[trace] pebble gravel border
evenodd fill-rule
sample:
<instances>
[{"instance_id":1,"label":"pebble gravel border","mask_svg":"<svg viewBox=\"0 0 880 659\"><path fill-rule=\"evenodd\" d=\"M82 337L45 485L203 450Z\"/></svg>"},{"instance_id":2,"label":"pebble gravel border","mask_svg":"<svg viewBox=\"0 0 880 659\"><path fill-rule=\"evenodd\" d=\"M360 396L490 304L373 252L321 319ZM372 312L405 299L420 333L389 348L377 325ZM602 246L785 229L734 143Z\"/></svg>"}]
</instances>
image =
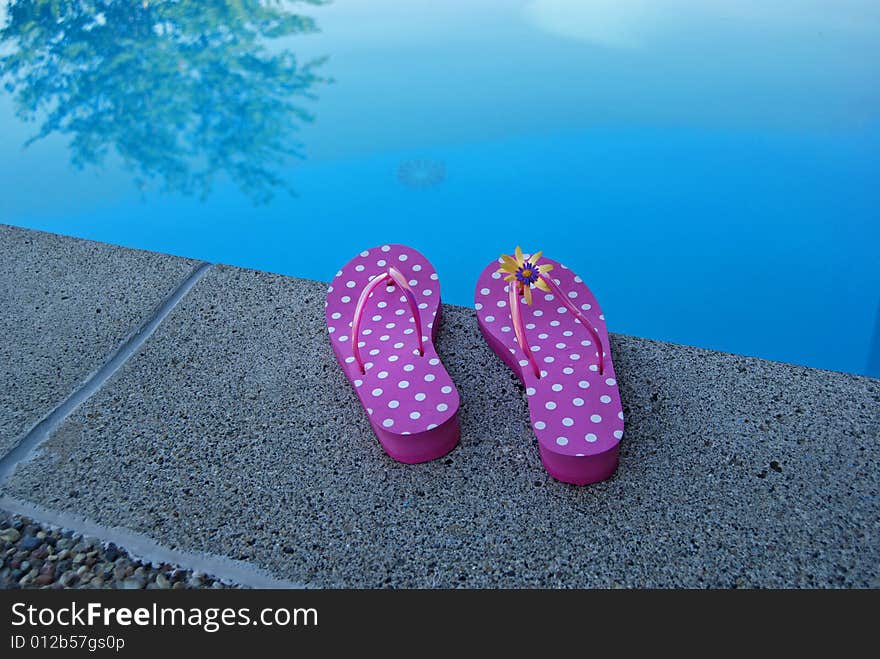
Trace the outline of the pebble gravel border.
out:
<instances>
[{"instance_id":1,"label":"pebble gravel border","mask_svg":"<svg viewBox=\"0 0 880 659\"><path fill-rule=\"evenodd\" d=\"M215 577L167 564L155 566L132 557L123 549L112 543L103 543L97 539L71 531L46 526L20 515L0 510L0 589L212 589L236 588L240 586L222 581Z\"/></svg>"}]
</instances>

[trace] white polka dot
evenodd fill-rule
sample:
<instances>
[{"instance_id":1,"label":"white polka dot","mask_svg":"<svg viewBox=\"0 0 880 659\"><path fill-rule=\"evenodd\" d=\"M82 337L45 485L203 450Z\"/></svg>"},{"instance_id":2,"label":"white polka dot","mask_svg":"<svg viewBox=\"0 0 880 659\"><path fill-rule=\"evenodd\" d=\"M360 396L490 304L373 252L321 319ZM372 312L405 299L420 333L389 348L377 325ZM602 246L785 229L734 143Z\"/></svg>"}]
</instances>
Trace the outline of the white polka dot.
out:
<instances>
[{"instance_id":1,"label":"white polka dot","mask_svg":"<svg viewBox=\"0 0 880 659\"><path fill-rule=\"evenodd\" d=\"M388 407L392 409L394 409L398 408L400 404L398 400L392 400L388 402Z\"/></svg>"},{"instance_id":2,"label":"white polka dot","mask_svg":"<svg viewBox=\"0 0 880 659\"><path fill-rule=\"evenodd\" d=\"M551 387L553 391L558 392L563 390L563 385L558 383L552 385L552 387Z\"/></svg>"},{"instance_id":3,"label":"white polka dot","mask_svg":"<svg viewBox=\"0 0 880 659\"><path fill-rule=\"evenodd\" d=\"M435 366L439 364L440 362L441 361L437 358L432 358L429 360L429 364L433 366Z\"/></svg>"},{"instance_id":4,"label":"white polka dot","mask_svg":"<svg viewBox=\"0 0 880 659\"><path fill-rule=\"evenodd\" d=\"M448 409L448 405L444 403L441 403L436 406L436 410L442 412L446 411Z\"/></svg>"},{"instance_id":5,"label":"white polka dot","mask_svg":"<svg viewBox=\"0 0 880 659\"><path fill-rule=\"evenodd\" d=\"M486 322L492 322L495 320L494 316L486 316L485 318Z\"/></svg>"},{"instance_id":6,"label":"white polka dot","mask_svg":"<svg viewBox=\"0 0 880 659\"><path fill-rule=\"evenodd\" d=\"M480 294L483 295L487 295L491 292L490 291L489 289L484 287L485 288L480 289Z\"/></svg>"},{"instance_id":7,"label":"white polka dot","mask_svg":"<svg viewBox=\"0 0 880 659\"><path fill-rule=\"evenodd\" d=\"M336 312L331 315L332 320L333 319L338 319L341 317L341 313L337 312Z\"/></svg>"},{"instance_id":8,"label":"white polka dot","mask_svg":"<svg viewBox=\"0 0 880 659\"><path fill-rule=\"evenodd\" d=\"M356 284L355 282L350 280L351 281L346 282L346 287L350 288L354 288Z\"/></svg>"},{"instance_id":9,"label":"white polka dot","mask_svg":"<svg viewBox=\"0 0 880 659\"><path fill-rule=\"evenodd\" d=\"M355 266L355 270L359 272L363 271L365 269L363 265L359 264Z\"/></svg>"},{"instance_id":10,"label":"white polka dot","mask_svg":"<svg viewBox=\"0 0 880 659\"><path fill-rule=\"evenodd\" d=\"M562 422L564 426L569 427L573 425L574 424L574 420L573 419L569 417L564 417L566 418L563 418Z\"/></svg>"},{"instance_id":11,"label":"white polka dot","mask_svg":"<svg viewBox=\"0 0 880 659\"><path fill-rule=\"evenodd\" d=\"M408 281L408 284L411 286L416 286L418 283L416 279L412 279Z\"/></svg>"},{"instance_id":12,"label":"white polka dot","mask_svg":"<svg viewBox=\"0 0 880 659\"><path fill-rule=\"evenodd\" d=\"M581 307L582 310L586 311L591 309L591 305L587 303L588 304L583 304Z\"/></svg>"},{"instance_id":13,"label":"white polka dot","mask_svg":"<svg viewBox=\"0 0 880 659\"><path fill-rule=\"evenodd\" d=\"M403 380L398 383L398 387L402 389L404 389L408 387L409 386L409 382L407 380Z\"/></svg>"},{"instance_id":14,"label":"white polka dot","mask_svg":"<svg viewBox=\"0 0 880 659\"><path fill-rule=\"evenodd\" d=\"M394 362L398 361L399 357L398 355L392 355L388 357L388 361L390 362Z\"/></svg>"},{"instance_id":15,"label":"white polka dot","mask_svg":"<svg viewBox=\"0 0 880 659\"><path fill-rule=\"evenodd\" d=\"M388 377L388 372L386 371L382 371L378 373L377 376L380 379L384 379Z\"/></svg>"},{"instance_id":16,"label":"white polka dot","mask_svg":"<svg viewBox=\"0 0 880 659\"><path fill-rule=\"evenodd\" d=\"M594 423L599 423L603 420L601 416L597 414L593 414L592 416L591 414L590 420Z\"/></svg>"},{"instance_id":17,"label":"white polka dot","mask_svg":"<svg viewBox=\"0 0 880 659\"><path fill-rule=\"evenodd\" d=\"M348 340L348 336L346 335L340 335L337 339L341 342Z\"/></svg>"},{"instance_id":18,"label":"white polka dot","mask_svg":"<svg viewBox=\"0 0 880 659\"><path fill-rule=\"evenodd\" d=\"M361 332L365 335L369 335L372 334L372 329L366 328L368 329L365 329Z\"/></svg>"},{"instance_id":19,"label":"white polka dot","mask_svg":"<svg viewBox=\"0 0 880 659\"><path fill-rule=\"evenodd\" d=\"M566 344L561 342L557 343L556 342L555 347L558 349L564 349L566 346Z\"/></svg>"},{"instance_id":20,"label":"white polka dot","mask_svg":"<svg viewBox=\"0 0 880 659\"><path fill-rule=\"evenodd\" d=\"M536 325L533 323L528 323L530 324L526 324L526 329L532 330L535 329Z\"/></svg>"},{"instance_id":21,"label":"white polka dot","mask_svg":"<svg viewBox=\"0 0 880 659\"><path fill-rule=\"evenodd\" d=\"M573 405L577 407L580 407L584 405L584 400L581 398L577 397L572 400Z\"/></svg>"},{"instance_id":22,"label":"white polka dot","mask_svg":"<svg viewBox=\"0 0 880 659\"><path fill-rule=\"evenodd\" d=\"M373 349L369 351L369 355L374 356L379 354L381 350L377 349Z\"/></svg>"},{"instance_id":23,"label":"white polka dot","mask_svg":"<svg viewBox=\"0 0 880 659\"><path fill-rule=\"evenodd\" d=\"M419 264L415 264L411 267L413 271L418 272L422 270L422 266Z\"/></svg>"},{"instance_id":24,"label":"white polka dot","mask_svg":"<svg viewBox=\"0 0 880 659\"><path fill-rule=\"evenodd\" d=\"M476 303L475 306L475 310L481 310L483 307L484 306L480 303Z\"/></svg>"},{"instance_id":25,"label":"white polka dot","mask_svg":"<svg viewBox=\"0 0 880 659\"><path fill-rule=\"evenodd\" d=\"M438 276L437 273L433 273L430 275L430 279L433 280L438 280Z\"/></svg>"},{"instance_id":26,"label":"white polka dot","mask_svg":"<svg viewBox=\"0 0 880 659\"><path fill-rule=\"evenodd\" d=\"M383 335L381 336L380 337L380 341L386 341L390 340L390 336L388 335Z\"/></svg>"},{"instance_id":27,"label":"white polka dot","mask_svg":"<svg viewBox=\"0 0 880 659\"><path fill-rule=\"evenodd\" d=\"M416 420L420 418L421 414L421 413L417 411L413 411L409 415L411 419Z\"/></svg>"},{"instance_id":28,"label":"white polka dot","mask_svg":"<svg viewBox=\"0 0 880 659\"><path fill-rule=\"evenodd\" d=\"M367 370L371 369L374 365L372 362L366 362L364 365L365 370Z\"/></svg>"},{"instance_id":29,"label":"white polka dot","mask_svg":"<svg viewBox=\"0 0 880 659\"><path fill-rule=\"evenodd\" d=\"M598 371L598 365L596 364L592 364L589 366L589 370L592 371Z\"/></svg>"},{"instance_id":30,"label":"white polka dot","mask_svg":"<svg viewBox=\"0 0 880 659\"><path fill-rule=\"evenodd\" d=\"M552 363L555 361L554 357L550 356L546 356L545 358L544 356L544 362L547 363Z\"/></svg>"},{"instance_id":31,"label":"white polka dot","mask_svg":"<svg viewBox=\"0 0 880 659\"><path fill-rule=\"evenodd\" d=\"M573 374L574 370L574 369L570 367L566 367L563 369L563 373L568 375Z\"/></svg>"},{"instance_id":32,"label":"white polka dot","mask_svg":"<svg viewBox=\"0 0 880 659\"><path fill-rule=\"evenodd\" d=\"M534 310L533 315L537 317L541 317L543 315L543 311L539 309L535 309L537 310Z\"/></svg>"},{"instance_id":33,"label":"white polka dot","mask_svg":"<svg viewBox=\"0 0 880 659\"><path fill-rule=\"evenodd\" d=\"M408 328L404 330L404 334L408 335L414 333L414 329L410 328Z\"/></svg>"},{"instance_id":34,"label":"white polka dot","mask_svg":"<svg viewBox=\"0 0 880 659\"><path fill-rule=\"evenodd\" d=\"M535 388L531 387L528 387L526 390L527 396L531 396L535 395L536 391Z\"/></svg>"},{"instance_id":35,"label":"white polka dot","mask_svg":"<svg viewBox=\"0 0 880 659\"><path fill-rule=\"evenodd\" d=\"M374 388L371 393L374 397L378 397L382 395L383 391L381 388Z\"/></svg>"},{"instance_id":36,"label":"white polka dot","mask_svg":"<svg viewBox=\"0 0 880 659\"><path fill-rule=\"evenodd\" d=\"M544 299L547 301L553 301L554 299L554 295L550 294L545 294Z\"/></svg>"},{"instance_id":37,"label":"white polka dot","mask_svg":"<svg viewBox=\"0 0 880 659\"><path fill-rule=\"evenodd\" d=\"M430 423L426 428L427 430L431 430L437 427L437 424L433 423Z\"/></svg>"},{"instance_id":38,"label":"white polka dot","mask_svg":"<svg viewBox=\"0 0 880 659\"><path fill-rule=\"evenodd\" d=\"M604 321L605 319L605 318L604 314L600 314L599 317L599 319Z\"/></svg>"},{"instance_id":39,"label":"white polka dot","mask_svg":"<svg viewBox=\"0 0 880 659\"><path fill-rule=\"evenodd\" d=\"M522 359L524 360L519 360L519 365L525 367L523 366L527 366L529 364L528 360Z\"/></svg>"},{"instance_id":40,"label":"white polka dot","mask_svg":"<svg viewBox=\"0 0 880 659\"><path fill-rule=\"evenodd\" d=\"M610 403L612 399L611 398L611 397L607 395L604 395L600 397L600 401L603 403Z\"/></svg>"},{"instance_id":41,"label":"white polka dot","mask_svg":"<svg viewBox=\"0 0 880 659\"><path fill-rule=\"evenodd\" d=\"M350 356L345 359L346 364L347 363L351 363L355 361L355 358L352 356Z\"/></svg>"},{"instance_id":42,"label":"white polka dot","mask_svg":"<svg viewBox=\"0 0 880 659\"><path fill-rule=\"evenodd\" d=\"M607 378L606 380L606 384L610 386L614 386L616 384L616 380L613 378Z\"/></svg>"},{"instance_id":43,"label":"white polka dot","mask_svg":"<svg viewBox=\"0 0 880 659\"><path fill-rule=\"evenodd\" d=\"M549 401L545 403L545 408L549 410L553 410L556 409L557 405L554 401Z\"/></svg>"},{"instance_id":44,"label":"white polka dot","mask_svg":"<svg viewBox=\"0 0 880 659\"><path fill-rule=\"evenodd\" d=\"M432 295L432 290L430 289L424 289L423 291L423 295L428 296Z\"/></svg>"},{"instance_id":45,"label":"white polka dot","mask_svg":"<svg viewBox=\"0 0 880 659\"><path fill-rule=\"evenodd\" d=\"M369 251L365 250L366 251L362 251L360 254L361 257L365 257L369 256Z\"/></svg>"},{"instance_id":46,"label":"white polka dot","mask_svg":"<svg viewBox=\"0 0 880 659\"><path fill-rule=\"evenodd\" d=\"M496 280L501 278L501 274L497 272L493 272L492 275L491 275L493 279L497 279Z\"/></svg>"},{"instance_id":47,"label":"white polka dot","mask_svg":"<svg viewBox=\"0 0 880 659\"><path fill-rule=\"evenodd\" d=\"M617 430L613 432L613 436L617 439L621 439L623 436L623 431L619 430Z\"/></svg>"},{"instance_id":48,"label":"white polka dot","mask_svg":"<svg viewBox=\"0 0 880 659\"><path fill-rule=\"evenodd\" d=\"M566 307L565 307L562 306L557 308L557 313L562 314L566 313L567 311Z\"/></svg>"},{"instance_id":49,"label":"white polka dot","mask_svg":"<svg viewBox=\"0 0 880 659\"><path fill-rule=\"evenodd\" d=\"M503 300L499 300L496 304L497 307L501 308L505 307L507 303Z\"/></svg>"},{"instance_id":50,"label":"white polka dot","mask_svg":"<svg viewBox=\"0 0 880 659\"><path fill-rule=\"evenodd\" d=\"M447 385L448 386L443 386L440 391L444 394L449 394L453 391L452 387Z\"/></svg>"},{"instance_id":51,"label":"white polka dot","mask_svg":"<svg viewBox=\"0 0 880 659\"><path fill-rule=\"evenodd\" d=\"M573 353L569 355L571 360L576 361L580 359L581 355L577 353Z\"/></svg>"},{"instance_id":52,"label":"white polka dot","mask_svg":"<svg viewBox=\"0 0 880 659\"><path fill-rule=\"evenodd\" d=\"M384 245L381 247L381 251L386 252L390 251L390 246L388 245Z\"/></svg>"},{"instance_id":53,"label":"white polka dot","mask_svg":"<svg viewBox=\"0 0 880 659\"><path fill-rule=\"evenodd\" d=\"M348 296L343 296L340 300L344 303L349 303L351 300L352 299Z\"/></svg>"},{"instance_id":54,"label":"white polka dot","mask_svg":"<svg viewBox=\"0 0 880 659\"><path fill-rule=\"evenodd\" d=\"M388 264L387 263L384 259L381 259L377 261L377 266L382 267L383 267Z\"/></svg>"},{"instance_id":55,"label":"white polka dot","mask_svg":"<svg viewBox=\"0 0 880 659\"><path fill-rule=\"evenodd\" d=\"M530 347L533 352L537 352L541 350L541 347L536 345Z\"/></svg>"},{"instance_id":56,"label":"white polka dot","mask_svg":"<svg viewBox=\"0 0 880 659\"><path fill-rule=\"evenodd\" d=\"M335 277L341 277L342 273L342 272L340 269L335 275Z\"/></svg>"},{"instance_id":57,"label":"white polka dot","mask_svg":"<svg viewBox=\"0 0 880 659\"><path fill-rule=\"evenodd\" d=\"M333 333L336 331L336 328L332 326L329 326L328 329L328 333L332 334Z\"/></svg>"},{"instance_id":58,"label":"white polka dot","mask_svg":"<svg viewBox=\"0 0 880 659\"><path fill-rule=\"evenodd\" d=\"M569 440L565 437L560 436L556 438L556 443L561 446L563 446L567 445Z\"/></svg>"},{"instance_id":59,"label":"white polka dot","mask_svg":"<svg viewBox=\"0 0 880 659\"><path fill-rule=\"evenodd\" d=\"M546 423L542 421L538 421L534 423L534 425L535 429L540 430L542 430L546 428Z\"/></svg>"},{"instance_id":60,"label":"white polka dot","mask_svg":"<svg viewBox=\"0 0 880 659\"><path fill-rule=\"evenodd\" d=\"M406 364L403 368L404 371L409 372L413 370L414 368L415 367L411 364Z\"/></svg>"},{"instance_id":61,"label":"white polka dot","mask_svg":"<svg viewBox=\"0 0 880 659\"><path fill-rule=\"evenodd\" d=\"M434 381L436 376L433 374L429 373L424 376L424 380L427 382L431 382Z\"/></svg>"},{"instance_id":62,"label":"white polka dot","mask_svg":"<svg viewBox=\"0 0 880 659\"><path fill-rule=\"evenodd\" d=\"M540 333L538 336L539 339L542 340L549 338L549 335L545 333Z\"/></svg>"},{"instance_id":63,"label":"white polka dot","mask_svg":"<svg viewBox=\"0 0 880 659\"><path fill-rule=\"evenodd\" d=\"M355 386L358 387L362 386L363 382L363 380L357 379L354 382Z\"/></svg>"},{"instance_id":64,"label":"white polka dot","mask_svg":"<svg viewBox=\"0 0 880 659\"><path fill-rule=\"evenodd\" d=\"M367 410L368 414L372 415L374 411L373 408L368 407Z\"/></svg>"},{"instance_id":65,"label":"white polka dot","mask_svg":"<svg viewBox=\"0 0 880 659\"><path fill-rule=\"evenodd\" d=\"M417 393L414 398L418 401L420 402L426 399L426 394L424 393Z\"/></svg>"},{"instance_id":66,"label":"white polka dot","mask_svg":"<svg viewBox=\"0 0 880 659\"><path fill-rule=\"evenodd\" d=\"M501 331L506 333L511 331L511 328L508 326L503 326L501 329Z\"/></svg>"},{"instance_id":67,"label":"white polka dot","mask_svg":"<svg viewBox=\"0 0 880 659\"><path fill-rule=\"evenodd\" d=\"M618 418L622 420L624 419L624 416L622 411L621 411L619 412L618 413Z\"/></svg>"},{"instance_id":68,"label":"white polka dot","mask_svg":"<svg viewBox=\"0 0 880 659\"><path fill-rule=\"evenodd\" d=\"M589 340L582 340L581 343L581 345L586 347L591 345L591 341Z\"/></svg>"},{"instance_id":69,"label":"white polka dot","mask_svg":"<svg viewBox=\"0 0 880 659\"><path fill-rule=\"evenodd\" d=\"M588 433L587 435L586 433L585 439L586 441L591 443L596 442L598 438L597 437L596 435L592 433Z\"/></svg>"},{"instance_id":70,"label":"white polka dot","mask_svg":"<svg viewBox=\"0 0 880 659\"><path fill-rule=\"evenodd\" d=\"M400 254L398 257L399 261L403 262L407 260L408 258L407 254Z\"/></svg>"}]
</instances>

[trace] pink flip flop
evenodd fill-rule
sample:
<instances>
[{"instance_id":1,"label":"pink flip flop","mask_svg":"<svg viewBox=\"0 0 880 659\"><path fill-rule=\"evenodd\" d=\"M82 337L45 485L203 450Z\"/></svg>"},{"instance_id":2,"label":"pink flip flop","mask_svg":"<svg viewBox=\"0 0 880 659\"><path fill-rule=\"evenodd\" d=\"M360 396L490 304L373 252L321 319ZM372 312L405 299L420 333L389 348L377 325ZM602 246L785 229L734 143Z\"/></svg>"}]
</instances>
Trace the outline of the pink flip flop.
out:
<instances>
[{"instance_id":1,"label":"pink flip flop","mask_svg":"<svg viewBox=\"0 0 880 659\"><path fill-rule=\"evenodd\" d=\"M363 251L339 271L328 288L325 311L330 341L340 366L353 386L385 451L397 461L413 464L432 460L446 454L458 443L460 434L457 416L459 397L455 386L436 353L433 343L439 322L440 294L438 276L429 261L418 251L402 245L390 244Z\"/></svg>"},{"instance_id":2,"label":"pink flip flop","mask_svg":"<svg viewBox=\"0 0 880 659\"><path fill-rule=\"evenodd\" d=\"M606 479L614 473L618 462L618 447L624 428L622 407L611 357L607 329L598 302L581 278L563 265L549 259L540 260L541 252L525 256L517 246L515 256L505 255L482 271L476 286L475 305L480 329L490 346L517 375L526 387L532 426L537 437L542 461L550 475L563 482L582 485Z\"/></svg>"}]
</instances>

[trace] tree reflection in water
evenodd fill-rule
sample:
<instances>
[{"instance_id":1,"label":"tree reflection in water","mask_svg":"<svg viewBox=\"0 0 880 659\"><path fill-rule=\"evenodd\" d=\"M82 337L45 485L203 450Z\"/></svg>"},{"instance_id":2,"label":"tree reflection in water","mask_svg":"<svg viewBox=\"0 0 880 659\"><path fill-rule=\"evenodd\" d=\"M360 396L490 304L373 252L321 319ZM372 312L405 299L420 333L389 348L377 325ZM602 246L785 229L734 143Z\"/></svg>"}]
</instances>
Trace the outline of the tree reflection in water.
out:
<instances>
[{"instance_id":1,"label":"tree reflection in water","mask_svg":"<svg viewBox=\"0 0 880 659\"><path fill-rule=\"evenodd\" d=\"M316 74L322 59L302 63L275 40L318 30L312 19L290 11L293 4L320 4L320 0L273 2L258 0L163 1L91 0L12 0L0 38L5 55L0 58L0 76L14 99L17 116L40 127L28 144L54 133L68 136L72 163L78 168L102 164L114 153L142 189L152 183L165 191L206 196L218 176L226 176L256 202L268 202L276 188L293 191L280 172L292 159L304 157L296 134L301 124L313 121L311 113L302 106L303 99L314 99L314 89L328 80Z\"/></svg>"}]
</instances>

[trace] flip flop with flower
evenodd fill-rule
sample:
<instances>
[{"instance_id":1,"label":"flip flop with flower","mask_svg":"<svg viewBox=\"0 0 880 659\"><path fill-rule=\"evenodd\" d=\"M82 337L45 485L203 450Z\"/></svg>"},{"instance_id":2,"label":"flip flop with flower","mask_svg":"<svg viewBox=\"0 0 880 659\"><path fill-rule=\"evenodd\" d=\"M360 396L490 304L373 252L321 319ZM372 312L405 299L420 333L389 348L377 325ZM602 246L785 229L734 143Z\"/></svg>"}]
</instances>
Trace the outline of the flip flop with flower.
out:
<instances>
[{"instance_id":1,"label":"flip flop with flower","mask_svg":"<svg viewBox=\"0 0 880 659\"><path fill-rule=\"evenodd\" d=\"M581 485L606 479L614 473L618 462L618 446L624 434L624 414L611 354L605 318L597 299L581 277L568 268L539 251L526 255L518 245L512 255L506 254L488 264L476 282L475 307L479 327L488 344L522 381L541 458L549 474L563 482Z\"/></svg>"},{"instance_id":2,"label":"flip flop with flower","mask_svg":"<svg viewBox=\"0 0 880 659\"><path fill-rule=\"evenodd\" d=\"M514 257L503 253L501 257L503 263L498 272L507 275L503 278L509 282L516 282L518 292L522 293L528 305L532 305L532 296L531 289L533 285L548 294L551 290L547 282L541 277L554 269L552 264L537 265L543 253L541 250L527 257L523 253L520 246L516 246Z\"/></svg>"}]
</instances>

